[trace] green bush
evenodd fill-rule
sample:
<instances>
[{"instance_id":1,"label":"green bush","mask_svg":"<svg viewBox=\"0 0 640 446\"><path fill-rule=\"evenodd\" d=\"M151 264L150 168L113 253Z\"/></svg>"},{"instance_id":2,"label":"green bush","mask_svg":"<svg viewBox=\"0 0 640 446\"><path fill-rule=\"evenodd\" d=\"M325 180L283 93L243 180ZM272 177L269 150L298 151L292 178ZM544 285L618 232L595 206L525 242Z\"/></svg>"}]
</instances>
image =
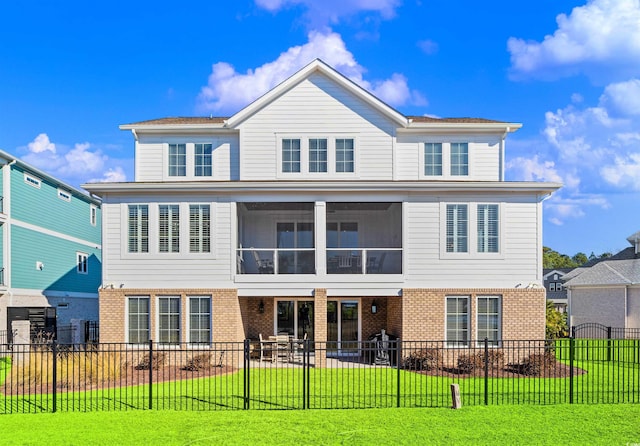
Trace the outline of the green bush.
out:
<instances>
[{"instance_id":1,"label":"green bush","mask_svg":"<svg viewBox=\"0 0 640 446\"><path fill-rule=\"evenodd\" d=\"M404 360L403 369L420 371L422 370L427 371L436 370L442 366L442 358L440 349L435 348L426 348L413 352L407 357Z\"/></svg>"}]
</instances>

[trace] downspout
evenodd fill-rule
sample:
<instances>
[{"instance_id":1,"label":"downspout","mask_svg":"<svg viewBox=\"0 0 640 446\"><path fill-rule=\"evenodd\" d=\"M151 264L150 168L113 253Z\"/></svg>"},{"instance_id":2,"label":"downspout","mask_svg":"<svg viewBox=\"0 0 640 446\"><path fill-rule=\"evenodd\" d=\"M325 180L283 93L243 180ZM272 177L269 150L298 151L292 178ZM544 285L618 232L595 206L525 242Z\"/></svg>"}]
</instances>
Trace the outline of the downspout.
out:
<instances>
[{"instance_id":1,"label":"downspout","mask_svg":"<svg viewBox=\"0 0 640 446\"><path fill-rule=\"evenodd\" d=\"M624 286L624 328L626 329L628 326L628 291L629 285Z\"/></svg>"},{"instance_id":2,"label":"downspout","mask_svg":"<svg viewBox=\"0 0 640 446\"><path fill-rule=\"evenodd\" d=\"M499 165L499 181L505 181L505 161L506 143L506 139L507 135L510 131L510 127L506 127L505 131L502 136L500 144Z\"/></svg>"},{"instance_id":3,"label":"downspout","mask_svg":"<svg viewBox=\"0 0 640 446\"><path fill-rule=\"evenodd\" d=\"M3 166L3 211L7 216L3 233L3 262L2 266L5 272L4 279L5 284L9 290L7 294L9 295L8 304L12 306L13 302L12 300L13 294L11 291L11 241L11 228L12 224L11 211L11 167L18 161L15 159Z\"/></svg>"}]
</instances>

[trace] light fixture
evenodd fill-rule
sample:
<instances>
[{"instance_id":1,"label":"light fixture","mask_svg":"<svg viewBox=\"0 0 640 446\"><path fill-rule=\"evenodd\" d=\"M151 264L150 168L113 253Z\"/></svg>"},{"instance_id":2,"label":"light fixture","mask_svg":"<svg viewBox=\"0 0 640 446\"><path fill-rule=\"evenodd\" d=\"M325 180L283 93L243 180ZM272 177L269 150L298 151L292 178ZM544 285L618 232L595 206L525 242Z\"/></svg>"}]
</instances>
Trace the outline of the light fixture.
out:
<instances>
[{"instance_id":1,"label":"light fixture","mask_svg":"<svg viewBox=\"0 0 640 446\"><path fill-rule=\"evenodd\" d=\"M374 299L371 305L371 312L372 314L376 314L378 309L377 304L375 300Z\"/></svg>"},{"instance_id":2,"label":"light fixture","mask_svg":"<svg viewBox=\"0 0 640 446\"><path fill-rule=\"evenodd\" d=\"M261 298L261 300L258 307L258 312L262 314L263 312L264 314L265 308L264 302Z\"/></svg>"}]
</instances>

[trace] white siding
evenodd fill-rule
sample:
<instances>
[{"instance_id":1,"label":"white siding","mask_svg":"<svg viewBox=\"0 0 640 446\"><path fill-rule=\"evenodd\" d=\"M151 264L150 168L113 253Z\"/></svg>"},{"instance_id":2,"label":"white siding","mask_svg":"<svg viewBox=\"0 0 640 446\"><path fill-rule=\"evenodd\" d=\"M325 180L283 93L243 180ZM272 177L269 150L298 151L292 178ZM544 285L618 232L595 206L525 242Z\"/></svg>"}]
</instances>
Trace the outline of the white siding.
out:
<instances>
[{"instance_id":1,"label":"white siding","mask_svg":"<svg viewBox=\"0 0 640 446\"><path fill-rule=\"evenodd\" d=\"M500 136L466 135L458 135L431 133L425 132L421 134L402 134L397 137L396 147L397 153L397 180L432 180L453 179L463 181L498 181L500 170L500 146L501 140ZM464 177L459 176L451 177L444 168L442 177L424 177L422 169L424 168L424 142L444 143L457 142L467 142L469 149L469 175ZM447 153L445 146L443 150L443 159ZM443 162L448 165L444 158Z\"/></svg>"},{"instance_id":2,"label":"white siding","mask_svg":"<svg viewBox=\"0 0 640 446\"><path fill-rule=\"evenodd\" d=\"M241 180L273 180L278 178L277 153L277 135L284 133L304 137L306 133L319 137L325 133L330 137L337 134L356 138L356 162L357 176L344 176L345 179L378 180L392 180L392 148L395 126L372 107L355 97L323 76L314 74L241 124L241 145L242 149Z\"/></svg>"},{"instance_id":3,"label":"white siding","mask_svg":"<svg viewBox=\"0 0 640 446\"><path fill-rule=\"evenodd\" d=\"M537 268L537 238L535 237L537 225L537 203L533 200L529 202L518 202L508 196L500 197L456 196L455 198L435 197L430 201L411 202L406 204L405 269L405 287L514 287L519 284L525 285L536 280ZM443 239L441 218L445 218L441 213L441 202L460 202L469 203L469 215L474 212L476 203L502 203L502 244L499 255L475 253L476 247L470 239L469 246L470 254L457 257L443 255L440 244ZM469 229L470 236L477 229L470 224Z\"/></svg>"},{"instance_id":4,"label":"white siding","mask_svg":"<svg viewBox=\"0 0 640 446\"><path fill-rule=\"evenodd\" d=\"M128 254L123 231L127 230L127 221L122 215L121 204L108 200L103 204L104 232L104 243L110 247L104 251L103 284L112 284L118 288L122 283L125 288L170 288L227 287L231 286L230 278L231 238L230 227L231 205L227 203L212 203L211 216L212 253L193 255L183 251L188 251L188 239L181 238L182 255L163 254ZM133 197L121 200L122 203L151 203L150 207L158 203L201 203L211 201L211 197L181 197L171 196L152 200ZM150 248L157 245L158 241L152 234L151 226L158 223L150 219ZM188 215L181 215L181 226L188 225Z\"/></svg>"},{"instance_id":5,"label":"white siding","mask_svg":"<svg viewBox=\"0 0 640 446\"><path fill-rule=\"evenodd\" d=\"M136 181L208 181L212 180L227 181L239 179L239 149L237 135L199 135L169 136L146 136L142 135L136 145ZM213 177L195 177L193 170L193 158L192 147L193 143L211 143L213 147L212 159ZM187 175L183 177L168 177L167 150L170 143L183 143L188 144L187 151Z\"/></svg>"}]
</instances>

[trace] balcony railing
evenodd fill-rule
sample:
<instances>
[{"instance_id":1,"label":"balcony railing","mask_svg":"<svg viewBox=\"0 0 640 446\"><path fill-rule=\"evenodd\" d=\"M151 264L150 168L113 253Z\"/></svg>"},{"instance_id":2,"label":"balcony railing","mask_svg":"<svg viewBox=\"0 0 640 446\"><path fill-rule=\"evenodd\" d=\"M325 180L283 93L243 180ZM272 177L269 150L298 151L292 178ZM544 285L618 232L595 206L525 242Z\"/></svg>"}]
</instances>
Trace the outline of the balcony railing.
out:
<instances>
[{"instance_id":1,"label":"balcony railing","mask_svg":"<svg viewBox=\"0 0 640 446\"><path fill-rule=\"evenodd\" d=\"M294 274L316 274L315 249L311 248L297 249L287 248L283 249L242 248L237 250L237 274L269 274L273 275ZM402 248L331 248L326 251L327 256L326 267L327 274L360 274L364 275L387 274L402 274Z\"/></svg>"},{"instance_id":2,"label":"balcony railing","mask_svg":"<svg viewBox=\"0 0 640 446\"><path fill-rule=\"evenodd\" d=\"M297 249L288 248L284 249L267 249L246 248L242 249L238 249L238 274L316 274L315 261L315 249L311 248Z\"/></svg>"},{"instance_id":3,"label":"balcony railing","mask_svg":"<svg viewBox=\"0 0 640 446\"><path fill-rule=\"evenodd\" d=\"M345 248L341 249L332 248L327 250L327 274L402 274L402 248L380 248L358 249Z\"/></svg>"}]
</instances>

